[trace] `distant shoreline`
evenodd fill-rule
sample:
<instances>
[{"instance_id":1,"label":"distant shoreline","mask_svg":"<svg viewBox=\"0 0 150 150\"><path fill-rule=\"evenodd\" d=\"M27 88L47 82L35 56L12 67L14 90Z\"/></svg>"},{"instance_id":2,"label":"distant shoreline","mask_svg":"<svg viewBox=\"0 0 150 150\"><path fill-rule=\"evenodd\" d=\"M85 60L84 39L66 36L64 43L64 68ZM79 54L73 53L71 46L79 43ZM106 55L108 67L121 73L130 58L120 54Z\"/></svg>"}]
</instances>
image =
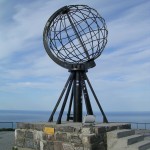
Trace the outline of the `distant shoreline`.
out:
<instances>
[{"instance_id":1,"label":"distant shoreline","mask_svg":"<svg viewBox=\"0 0 150 150\"><path fill-rule=\"evenodd\" d=\"M16 126L16 122L47 122L49 117L51 113L51 111L46 111L28 110L0 110L0 122L11 122L9 123L0 123L0 128L12 128L12 125L14 129ZM132 122L135 129L136 127L145 129L145 125L146 127L146 129L150 129L150 111L136 112L135 111L129 112L119 112L115 111L117 112L106 112L106 116L107 116L109 122L127 122L125 123ZM103 118L100 112L96 111L95 110L94 114L96 117L96 122L103 122ZM64 112L62 119L62 120L66 120L66 118L67 112ZM57 117L58 119L59 112L56 112L55 117L54 115L54 119L55 121ZM84 115L86 115L85 113L84 111ZM144 124L147 123L146 125ZM136 124L137 123L139 124Z\"/></svg>"}]
</instances>

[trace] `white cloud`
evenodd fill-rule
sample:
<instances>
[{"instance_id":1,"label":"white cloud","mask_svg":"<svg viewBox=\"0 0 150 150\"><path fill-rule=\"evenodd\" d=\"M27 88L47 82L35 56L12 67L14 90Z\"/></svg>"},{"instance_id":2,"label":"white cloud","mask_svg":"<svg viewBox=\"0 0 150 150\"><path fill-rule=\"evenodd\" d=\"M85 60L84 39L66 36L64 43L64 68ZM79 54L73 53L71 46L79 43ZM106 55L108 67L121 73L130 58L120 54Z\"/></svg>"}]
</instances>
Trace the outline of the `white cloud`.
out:
<instances>
[{"instance_id":1,"label":"white cloud","mask_svg":"<svg viewBox=\"0 0 150 150\"><path fill-rule=\"evenodd\" d=\"M14 11L11 11L9 22L5 23L1 20L0 43L0 85L1 83L0 92L3 92L3 97L8 98L4 93L21 92L23 97L25 94L30 89L35 97L36 91L45 90L45 95L48 89L50 95L52 94L54 98L58 99L59 92L57 94L50 91L62 91L61 90L68 76L67 70L62 68L53 62L44 51L42 40L42 33L46 22L50 15L62 6L75 3L89 4L89 6L96 8L101 13L103 17L107 16L106 21L109 32L109 36L108 43L100 59L96 60L97 66L94 68L89 70L88 74L99 97L102 97L102 102L107 111L112 104L113 110L123 110L119 107L121 101L132 110L149 109L143 102L143 106L139 107L143 101L147 102L150 96L150 94L146 91L150 90L150 76L149 78L150 70L150 47L149 43L150 39L150 30L149 26L150 22L149 16L150 2L146 1L141 2L139 1L124 1L116 3L108 0L99 2L101 1L96 0L88 2L84 0L80 1L72 2L68 0L62 1L39 1L41 0L20 4L15 4ZM138 100L139 104L137 102L137 108L133 108L135 100ZM9 13L9 9L6 13L1 13L0 19L4 19L3 18L2 14ZM48 101L49 97L45 96L45 100ZM29 97L32 104L32 97ZM48 110L48 105L44 107ZM54 105L55 101L51 103Z\"/></svg>"}]
</instances>

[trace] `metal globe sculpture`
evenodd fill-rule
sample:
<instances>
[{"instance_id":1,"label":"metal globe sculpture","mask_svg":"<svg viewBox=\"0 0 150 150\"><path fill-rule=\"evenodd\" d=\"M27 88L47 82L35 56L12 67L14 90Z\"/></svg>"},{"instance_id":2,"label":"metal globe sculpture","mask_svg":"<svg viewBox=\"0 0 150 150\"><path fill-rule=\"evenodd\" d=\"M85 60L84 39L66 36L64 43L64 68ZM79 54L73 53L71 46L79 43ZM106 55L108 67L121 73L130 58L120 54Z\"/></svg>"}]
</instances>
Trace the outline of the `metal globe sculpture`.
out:
<instances>
[{"instance_id":1,"label":"metal globe sculpture","mask_svg":"<svg viewBox=\"0 0 150 150\"><path fill-rule=\"evenodd\" d=\"M56 123L60 124L63 113L68 99L70 99L68 111L66 120L68 121L72 120L74 122L82 122L83 106L83 99L85 100L85 104L87 112L87 115L94 115L89 96L87 86L88 85L102 114L104 122L108 122L108 121L104 112L89 80L86 74L87 70L95 66L94 60L100 56L105 47L107 43L107 38L108 32L106 26L105 21L99 14L96 10L86 5L68 5L70 6L65 6L56 11L48 20L45 26L43 34L43 41L45 49L47 53L54 62L63 67L69 70L70 75L55 106L48 121L51 122L53 121L54 115L62 99L64 98L61 109L59 113L58 118Z\"/></svg>"},{"instance_id":2,"label":"metal globe sculpture","mask_svg":"<svg viewBox=\"0 0 150 150\"><path fill-rule=\"evenodd\" d=\"M93 60L100 56L107 42L107 35L108 33L106 27L105 20L100 16L96 10L85 5L69 5L71 6L66 6L61 8L52 15L47 22L44 31L44 45L47 52L50 57L57 63L62 66L66 68L71 68L73 63L74 64L86 64L88 61Z\"/></svg>"}]
</instances>

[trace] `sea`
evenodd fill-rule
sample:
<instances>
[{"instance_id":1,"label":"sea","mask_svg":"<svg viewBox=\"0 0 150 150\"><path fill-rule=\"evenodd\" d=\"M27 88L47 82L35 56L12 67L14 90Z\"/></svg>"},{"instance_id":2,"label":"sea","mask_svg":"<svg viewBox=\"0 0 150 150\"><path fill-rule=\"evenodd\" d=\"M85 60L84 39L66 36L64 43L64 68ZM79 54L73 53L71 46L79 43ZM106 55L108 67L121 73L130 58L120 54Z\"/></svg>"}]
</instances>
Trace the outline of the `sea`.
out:
<instances>
[{"instance_id":1,"label":"sea","mask_svg":"<svg viewBox=\"0 0 150 150\"><path fill-rule=\"evenodd\" d=\"M51 111L38 111L20 110L0 110L0 128L16 128L16 123L19 122L47 122L51 113ZM145 129L150 129L150 111L144 111L142 112L106 112L106 115L109 122L127 122L131 123L132 127L132 128ZM103 120L102 116L100 112L95 112L96 122L102 122ZM65 111L62 118L62 121L65 121L67 113ZM59 112L56 112L54 119L55 120L58 118ZM84 115L86 115L85 112Z\"/></svg>"}]
</instances>

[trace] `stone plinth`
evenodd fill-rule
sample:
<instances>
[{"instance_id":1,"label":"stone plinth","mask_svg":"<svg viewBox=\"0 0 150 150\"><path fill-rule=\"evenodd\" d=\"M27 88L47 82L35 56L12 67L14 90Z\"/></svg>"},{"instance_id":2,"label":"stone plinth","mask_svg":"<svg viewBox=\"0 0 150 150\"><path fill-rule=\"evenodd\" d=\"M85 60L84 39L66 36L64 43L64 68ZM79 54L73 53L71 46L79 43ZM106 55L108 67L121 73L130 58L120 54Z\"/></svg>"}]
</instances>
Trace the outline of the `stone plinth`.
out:
<instances>
[{"instance_id":1,"label":"stone plinth","mask_svg":"<svg viewBox=\"0 0 150 150\"><path fill-rule=\"evenodd\" d=\"M82 123L77 123L65 122L61 124L51 123L19 123L17 124L17 128L15 131L15 141L16 147L20 150L23 148L27 148L37 150L107 150L107 138L106 133L117 129L128 129L132 128L130 124L120 123L104 123L96 124L92 126L83 126ZM45 129L52 129L55 131L52 133L48 133L50 132L45 131Z\"/></svg>"}]
</instances>

